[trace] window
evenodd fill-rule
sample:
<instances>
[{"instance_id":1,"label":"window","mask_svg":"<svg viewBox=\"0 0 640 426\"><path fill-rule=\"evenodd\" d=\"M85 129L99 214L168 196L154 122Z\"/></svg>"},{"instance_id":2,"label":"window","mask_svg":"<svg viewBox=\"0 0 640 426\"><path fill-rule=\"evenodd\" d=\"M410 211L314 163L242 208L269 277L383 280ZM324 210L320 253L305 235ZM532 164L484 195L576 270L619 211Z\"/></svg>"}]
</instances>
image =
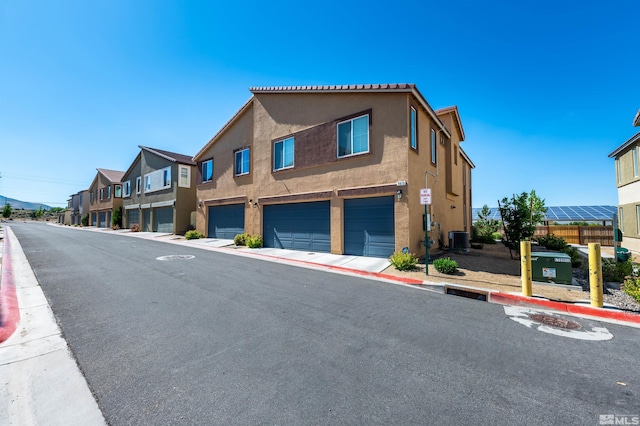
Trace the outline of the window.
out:
<instances>
[{"instance_id":1,"label":"window","mask_svg":"<svg viewBox=\"0 0 640 426\"><path fill-rule=\"evenodd\" d=\"M94 201L94 194L93 190L90 194L90 203L93 203Z\"/></svg>"},{"instance_id":2,"label":"window","mask_svg":"<svg viewBox=\"0 0 640 426\"><path fill-rule=\"evenodd\" d=\"M122 196L122 185L115 185L115 197L117 198L121 198Z\"/></svg>"},{"instance_id":3,"label":"window","mask_svg":"<svg viewBox=\"0 0 640 426\"><path fill-rule=\"evenodd\" d=\"M167 168L163 170L163 185L164 187L168 187L171 186L171 169L169 168Z\"/></svg>"},{"instance_id":4,"label":"window","mask_svg":"<svg viewBox=\"0 0 640 426\"><path fill-rule=\"evenodd\" d=\"M123 187L124 191L123 192L123 197L129 197L131 194L131 185L130 181L126 181L125 183L124 181Z\"/></svg>"},{"instance_id":5,"label":"window","mask_svg":"<svg viewBox=\"0 0 640 426\"><path fill-rule=\"evenodd\" d=\"M179 180L178 184L180 187L184 187L189 188L190 186L190 169L188 166L184 166L180 165L179 168Z\"/></svg>"},{"instance_id":6,"label":"window","mask_svg":"<svg viewBox=\"0 0 640 426\"><path fill-rule=\"evenodd\" d=\"M136 194L140 194L141 192L141 177L137 177L136 180Z\"/></svg>"},{"instance_id":7,"label":"window","mask_svg":"<svg viewBox=\"0 0 640 426\"><path fill-rule=\"evenodd\" d=\"M213 159L205 160L202 164L202 181L203 183L212 181L213 171Z\"/></svg>"},{"instance_id":8,"label":"window","mask_svg":"<svg viewBox=\"0 0 640 426\"><path fill-rule=\"evenodd\" d=\"M110 199L111 197L111 188L110 184L107 188L107 199Z\"/></svg>"},{"instance_id":9,"label":"window","mask_svg":"<svg viewBox=\"0 0 640 426\"><path fill-rule=\"evenodd\" d=\"M274 145L274 170L280 170L293 167L294 165L294 138L293 137L280 141L276 142Z\"/></svg>"},{"instance_id":10,"label":"window","mask_svg":"<svg viewBox=\"0 0 640 426\"><path fill-rule=\"evenodd\" d=\"M344 157L369 152L369 114L342 122L337 124L338 153L338 157Z\"/></svg>"},{"instance_id":11,"label":"window","mask_svg":"<svg viewBox=\"0 0 640 426\"><path fill-rule=\"evenodd\" d=\"M144 191L147 192L151 190L151 176L149 175L145 175L145 184Z\"/></svg>"},{"instance_id":12,"label":"window","mask_svg":"<svg viewBox=\"0 0 640 426\"><path fill-rule=\"evenodd\" d=\"M430 139L431 149L431 163L436 164L437 160L437 150L436 137L436 133L434 129L431 129Z\"/></svg>"},{"instance_id":13,"label":"window","mask_svg":"<svg viewBox=\"0 0 640 426\"><path fill-rule=\"evenodd\" d=\"M615 162L616 166L616 171L618 185L622 183L621 169L620 166L620 158L616 158Z\"/></svg>"},{"instance_id":14,"label":"window","mask_svg":"<svg viewBox=\"0 0 640 426\"><path fill-rule=\"evenodd\" d=\"M636 146L633 150L633 162L634 172L634 176L637 177L639 176L638 152L638 147Z\"/></svg>"},{"instance_id":15,"label":"window","mask_svg":"<svg viewBox=\"0 0 640 426\"><path fill-rule=\"evenodd\" d=\"M620 231L624 232L624 215L623 213L624 211L622 207L619 207L619 213L618 217L619 227Z\"/></svg>"},{"instance_id":16,"label":"window","mask_svg":"<svg viewBox=\"0 0 640 426\"><path fill-rule=\"evenodd\" d=\"M102 200L104 199L104 188L100 188L99 191L99 199Z\"/></svg>"},{"instance_id":17,"label":"window","mask_svg":"<svg viewBox=\"0 0 640 426\"><path fill-rule=\"evenodd\" d=\"M418 150L417 149L417 112L415 108L411 106L410 111L410 136L411 148Z\"/></svg>"},{"instance_id":18,"label":"window","mask_svg":"<svg viewBox=\"0 0 640 426\"><path fill-rule=\"evenodd\" d=\"M246 148L235 152L235 175L238 176L248 174L250 171L250 148Z\"/></svg>"},{"instance_id":19,"label":"window","mask_svg":"<svg viewBox=\"0 0 640 426\"><path fill-rule=\"evenodd\" d=\"M640 205L636 205L636 212L637 230L637 234L640 234Z\"/></svg>"}]
</instances>

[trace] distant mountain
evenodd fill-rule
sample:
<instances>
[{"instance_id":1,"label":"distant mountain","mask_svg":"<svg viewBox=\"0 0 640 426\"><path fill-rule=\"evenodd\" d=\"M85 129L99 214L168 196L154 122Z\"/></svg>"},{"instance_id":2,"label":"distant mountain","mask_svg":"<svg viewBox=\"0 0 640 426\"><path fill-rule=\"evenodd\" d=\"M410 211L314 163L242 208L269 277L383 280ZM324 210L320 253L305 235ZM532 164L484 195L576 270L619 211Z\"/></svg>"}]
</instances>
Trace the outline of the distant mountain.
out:
<instances>
[{"instance_id":1,"label":"distant mountain","mask_svg":"<svg viewBox=\"0 0 640 426\"><path fill-rule=\"evenodd\" d=\"M38 210L41 205L43 210L49 210L52 208L45 204L40 203L26 202L10 198L5 197L0 194L0 208L4 208L6 203L10 204L14 210L22 210L20 209L29 210Z\"/></svg>"}]
</instances>

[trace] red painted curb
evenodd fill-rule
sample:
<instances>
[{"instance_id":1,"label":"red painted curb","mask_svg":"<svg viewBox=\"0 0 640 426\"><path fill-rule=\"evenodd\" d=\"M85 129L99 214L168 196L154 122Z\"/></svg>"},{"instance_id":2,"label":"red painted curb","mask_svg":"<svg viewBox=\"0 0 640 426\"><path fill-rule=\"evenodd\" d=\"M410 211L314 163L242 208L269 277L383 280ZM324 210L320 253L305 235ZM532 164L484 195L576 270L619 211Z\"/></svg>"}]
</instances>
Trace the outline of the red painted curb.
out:
<instances>
[{"instance_id":1,"label":"red painted curb","mask_svg":"<svg viewBox=\"0 0 640 426\"><path fill-rule=\"evenodd\" d=\"M20 314L11 261L10 250L10 241L5 230L2 268L2 272L0 280L0 344L8 339L15 331L20 318Z\"/></svg>"},{"instance_id":2,"label":"red painted curb","mask_svg":"<svg viewBox=\"0 0 640 426\"><path fill-rule=\"evenodd\" d=\"M489 302L507 305L532 306L540 306L572 314L577 314L609 319L624 322L628 322L636 324L640 324L640 315L622 311L608 309L598 308L576 304L572 304L552 301L544 299L540 299L518 295L496 292L490 292Z\"/></svg>"}]
</instances>

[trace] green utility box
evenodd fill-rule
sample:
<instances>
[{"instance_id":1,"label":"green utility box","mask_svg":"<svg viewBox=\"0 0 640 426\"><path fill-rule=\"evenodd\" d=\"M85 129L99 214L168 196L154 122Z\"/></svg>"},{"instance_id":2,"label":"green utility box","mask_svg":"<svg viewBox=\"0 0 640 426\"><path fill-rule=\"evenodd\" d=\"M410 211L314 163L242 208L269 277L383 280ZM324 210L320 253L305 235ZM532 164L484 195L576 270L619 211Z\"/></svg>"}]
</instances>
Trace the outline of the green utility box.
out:
<instances>
[{"instance_id":1,"label":"green utility box","mask_svg":"<svg viewBox=\"0 0 640 426\"><path fill-rule=\"evenodd\" d=\"M564 253L556 252L531 252L532 270L532 277L533 281L544 282L552 282L558 284L572 284L572 269L570 256Z\"/></svg>"}]
</instances>

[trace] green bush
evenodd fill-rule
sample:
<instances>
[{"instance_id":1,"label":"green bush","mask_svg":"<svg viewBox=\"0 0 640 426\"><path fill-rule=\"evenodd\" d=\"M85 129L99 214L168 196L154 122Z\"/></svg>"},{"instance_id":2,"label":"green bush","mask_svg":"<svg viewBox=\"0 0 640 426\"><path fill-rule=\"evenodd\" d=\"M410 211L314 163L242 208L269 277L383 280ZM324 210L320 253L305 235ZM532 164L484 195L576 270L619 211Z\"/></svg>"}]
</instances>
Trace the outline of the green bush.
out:
<instances>
[{"instance_id":1,"label":"green bush","mask_svg":"<svg viewBox=\"0 0 640 426\"><path fill-rule=\"evenodd\" d=\"M262 246L263 241L262 236L258 235L248 235L245 240L246 242L247 247L252 248L258 248Z\"/></svg>"},{"instance_id":2,"label":"green bush","mask_svg":"<svg viewBox=\"0 0 640 426\"><path fill-rule=\"evenodd\" d=\"M491 234L495 244L495 240L501 240L503 238L501 233L497 232L493 232L495 233Z\"/></svg>"},{"instance_id":3,"label":"green bush","mask_svg":"<svg viewBox=\"0 0 640 426\"><path fill-rule=\"evenodd\" d=\"M579 268L582 264L582 257L579 253L578 249L574 247L570 246L568 246L560 250L562 252L569 255L571 259L571 263L573 268Z\"/></svg>"},{"instance_id":4,"label":"green bush","mask_svg":"<svg viewBox=\"0 0 640 426\"><path fill-rule=\"evenodd\" d=\"M602 259L602 269L603 281L608 282L623 282L627 276L632 275L633 271L633 265L630 259L624 262L617 262L616 263L614 259L610 259Z\"/></svg>"},{"instance_id":5,"label":"green bush","mask_svg":"<svg viewBox=\"0 0 640 426\"><path fill-rule=\"evenodd\" d=\"M82 216L81 221L82 226L88 226L89 222L89 216L88 214L84 214L86 215Z\"/></svg>"},{"instance_id":6,"label":"green bush","mask_svg":"<svg viewBox=\"0 0 640 426\"><path fill-rule=\"evenodd\" d=\"M627 294L632 297L638 302L640 302L640 278L634 277L625 281L623 290Z\"/></svg>"},{"instance_id":7,"label":"green bush","mask_svg":"<svg viewBox=\"0 0 640 426\"><path fill-rule=\"evenodd\" d=\"M538 243L542 246L550 250L561 251L569 246L564 239L560 237L557 237L553 234L537 238Z\"/></svg>"},{"instance_id":8,"label":"green bush","mask_svg":"<svg viewBox=\"0 0 640 426\"><path fill-rule=\"evenodd\" d=\"M448 258L441 258L433 260L433 265L438 272L446 274L454 274L457 270L458 266L457 262L447 257Z\"/></svg>"},{"instance_id":9,"label":"green bush","mask_svg":"<svg viewBox=\"0 0 640 426\"><path fill-rule=\"evenodd\" d=\"M194 239L199 239L203 237L203 234L195 230L190 230L185 233L185 239L189 240Z\"/></svg>"},{"instance_id":10,"label":"green bush","mask_svg":"<svg viewBox=\"0 0 640 426\"><path fill-rule=\"evenodd\" d=\"M394 252L390 258L390 261L394 267L398 270L403 271L415 269L416 264L418 263L418 258L414 254L410 253L405 253L401 251L396 251L398 252Z\"/></svg>"},{"instance_id":11,"label":"green bush","mask_svg":"<svg viewBox=\"0 0 640 426\"><path fill-rule=\"evenodd\" d=\"M246 244L246 240L249 235L245 233L241 233L243 234L239 234L235 235L234 240L234 244L237 246L245 246Z\"/></svg>"}]
</instances>

